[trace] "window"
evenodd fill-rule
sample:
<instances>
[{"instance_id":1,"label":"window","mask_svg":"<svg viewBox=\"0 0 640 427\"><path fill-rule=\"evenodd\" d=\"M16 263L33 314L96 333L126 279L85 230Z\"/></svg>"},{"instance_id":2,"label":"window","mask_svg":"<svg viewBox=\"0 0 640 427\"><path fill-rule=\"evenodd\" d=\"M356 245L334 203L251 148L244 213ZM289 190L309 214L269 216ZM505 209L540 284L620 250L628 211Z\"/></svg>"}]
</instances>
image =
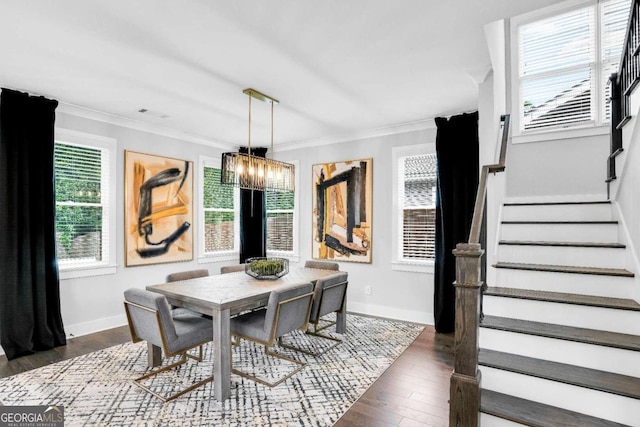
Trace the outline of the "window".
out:
<instances>
[{"instance_id":1,"label":"window","mask_svg":"<svg viewBox=\"0 0 640 427\"><path fill-rule=\"evenodd\" d=\"M115 217L113 203L115 192L111 183L115 178L115 165L111 160L115 145L115 140L70 131L57 129L54 150L56 205L56 233L57 255L62 278L79 277L91 275L116 273L111 261L115 257L114 242Z\"/></svg>"},{"instance_id":2,"label":"window","mask_svg":"<svg viewBox=\"0 0 640 427\"><path fill-rule=\"evenodd\" d=\"M394 269L414 271L429 271L423 268L414 268L405 266L433 266L435 243L435 201L437 176L436 155L432 153L425 153L428 148L427 144L418 146L400 147L393 149L394 171L394 217L396 222L394 237L396 252L394 259Z\"/></svg>"},{"instance_id":3,"label":"window","mask_svg":"<svg viewBox=\"0 0 640 427\"><path fill-rule=\"evenodd\" d=\"M295 195L294 191L281 192L265 191L266 201L267 231L267 251L284 252L294 252L294 221Z\"/></svg>"},{"instance_id":4,"label":"window","mask_svg":"<svg viewBox=\"0 0 640 427\"><path fill-rule=\"evenodd\" d=\"M221 175L220 160L204 158L201 161L201 175L202 189L201 198L202 202L201 217L201 254L205 257L223 257L227 256L231 259L237 260L239 249L239 190L233 187L220 184Z\"/></svg>"},{"instance_id":5,"label":"window","mask_svg":"<svg viewBox=\"0 0 640 427\"><path fill-rule=\"evenodd\" d=\"M216 261L229 260L237 261L239 254L240 230L240 206L239 189L234 187L220 184L220 160L201 156L201 198L202 202L201 213L201 231L200 246L201 261L212 258ZM297 261L297 218L295 208L297 204L297 194L293 192L266 192L267 238L267 253L276 254L289 257L292 261ZM297 162L292 162L297 166Z\"/></svg>"},{"instance_id":6,"label":"window","mask_svg":"<svg viewBox=\"0 0 640 427\"><path fill-rule=\"evenodd\" d=\"M608 77L617 70L621 53L631 0L602 0L597 2L579 2L579 7L539 19L516 19L517 36L517 77L519 84L519 95L518 99L520 131L570 127L587 124L598 125L609 120L607 85Z\"/></svg>"}]
</instances>

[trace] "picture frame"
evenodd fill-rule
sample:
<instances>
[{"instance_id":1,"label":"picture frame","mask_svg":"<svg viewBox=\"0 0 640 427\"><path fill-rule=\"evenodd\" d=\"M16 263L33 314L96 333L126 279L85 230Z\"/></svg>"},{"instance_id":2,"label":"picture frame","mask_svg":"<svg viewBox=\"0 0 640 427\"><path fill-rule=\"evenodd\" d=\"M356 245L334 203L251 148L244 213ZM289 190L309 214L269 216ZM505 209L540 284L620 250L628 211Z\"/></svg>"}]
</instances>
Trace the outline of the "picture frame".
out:
<instances>
[{"instance_id":1,"label":"picture frame","mask_svg":"<svg viewBox=\"0 0 640 427\"><path fill-rule=\"evenodd\" d=\"M125 150L125 210L124 214L125 230L125 266L132 266L189 261L193 259L193 162L174 158Z\"/></svg>"},{"instance_id":2,"label":"picture frame","mask_svg":"<svg viewBox=\"0 0 640 427\"><path fill-rule=\"evenodd\" d=\"M312 258L316 259L366 263L372 263L372 207L373 181L372 158L360 159L316 164L312 165L312 221L313 225Z\"/></svg>"}]
</instances>

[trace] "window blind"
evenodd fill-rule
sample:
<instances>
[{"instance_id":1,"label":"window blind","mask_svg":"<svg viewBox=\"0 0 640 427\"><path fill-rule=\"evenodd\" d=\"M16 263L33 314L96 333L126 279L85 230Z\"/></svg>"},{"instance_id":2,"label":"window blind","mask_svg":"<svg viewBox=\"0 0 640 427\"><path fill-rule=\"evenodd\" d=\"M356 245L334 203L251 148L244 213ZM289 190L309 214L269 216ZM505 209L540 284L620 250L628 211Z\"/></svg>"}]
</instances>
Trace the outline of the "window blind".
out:
<instances>
[{"instance_id":1,"label":"window blind","mask_svg":"<svg viewBox=\"0 0 640 427\"><path fill-rule=\"evenodd\" d=\"M292 252L294 249L293 245L294 233L294 220L295 194L293 191L283 192L278 192L266 191L267 238L267 251Z\"/></svg>"},{"instance_id":2,"label":"window blind","mask_svg":"<svg viewBox=\"0 0 640 427\"><path fill-rule=\"evenodd\" d=\"M56 142L54 148L55 186L56 196L56 238L58 259L62 266L74 267L73 265L108 262L109 235L108 231L109 181L108 177L109 163L109 150L59 142Z\"/></svg>"},{"instance_id":3,"label":"window blind","mask_svg":"<svg viewBox=\"0 0 640 427\"><path fill-rule=\"evenodd\" d=\"M427 260L434 258L435 238L435 191L437 176L436 154L431 154L418 155L401 158L401 167L398 168L400 176L399 182L402 187L400 193L402 197L402 259Z\"/></svg>"},{"instance_id":4,"label":"window blind","mask_svg":"<svg viewBox=\"0 0 640 427\"><path fill-rule=\"evenodd\" d=\"M205 166L203 172L203 194L204 228L203 232L204 248L205 253L211 253L235 250L236 235L236 218L234 194L234 187L219 184L221 180L221 170L218 168Z\"/></svg>"},{"instance_id":5,"label":"window blind","mask_svg":"<svg viewBox=\"0 0 640 427\"><path fill-rule=\"evenodd\" d=\"M574 10L520 26L518 35L520 92L520 116L521 130L555 127L565 127L592 122L598 123L609 119L607 79L618 67L630 6L630 0L607 0L591 6Z\"/></svg>"}]
</instances>

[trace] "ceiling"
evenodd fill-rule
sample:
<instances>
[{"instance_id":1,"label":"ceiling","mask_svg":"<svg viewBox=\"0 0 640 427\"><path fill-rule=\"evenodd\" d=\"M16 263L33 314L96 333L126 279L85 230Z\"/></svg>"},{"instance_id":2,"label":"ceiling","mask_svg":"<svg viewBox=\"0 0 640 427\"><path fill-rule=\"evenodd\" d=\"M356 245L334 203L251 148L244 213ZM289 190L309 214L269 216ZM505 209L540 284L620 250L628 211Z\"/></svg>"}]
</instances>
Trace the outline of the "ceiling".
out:
<instances>
[{"instance_id":1,"label":"ceiling","mask_svg":"<svg viewBox=\"0 0 640 427\"><path fill-rule=\"evenodd\" d=\"M351 135L381 128L423 122L430 118L477 109L479 85L491 67L483 30L484 24L546 6L559 0L268 0L213 1L209 0L109 0L0 0L0 85L57 99L65 107L106 113L118 119L163 128L216 144L239 145L247 143L248 97L241 91L249 86L281 101L275 108L275 143L300 142ZM253 102L252 145L269 144L270 111L267 103Z\"/></svg>"}]
</instances>

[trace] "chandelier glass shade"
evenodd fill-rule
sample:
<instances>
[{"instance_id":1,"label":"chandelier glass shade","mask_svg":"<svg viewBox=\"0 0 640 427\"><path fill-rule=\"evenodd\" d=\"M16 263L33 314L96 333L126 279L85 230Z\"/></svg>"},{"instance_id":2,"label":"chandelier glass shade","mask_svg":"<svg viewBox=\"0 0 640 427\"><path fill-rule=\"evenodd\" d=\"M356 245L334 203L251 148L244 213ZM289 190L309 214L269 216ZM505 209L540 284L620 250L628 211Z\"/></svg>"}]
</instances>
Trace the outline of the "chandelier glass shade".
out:
<instances>
[{"instance_id":1,"label":"chandelier glass shade","mask_svg":"<svg viewBox=\"0 0 640 427\"><path fill-rule=\"evenodd\" d=\"M273 154L273 105L279 101L253 89L246 89L242 92L249 96L249 133L247 153L231 152L223 153L221 168L221 184L230 185L244 189L263 191L295 191L295 167L291 164L252 154L251 145L251 99L255 98L271 104L271 150Z\"/></svg>"}]
</instances>

